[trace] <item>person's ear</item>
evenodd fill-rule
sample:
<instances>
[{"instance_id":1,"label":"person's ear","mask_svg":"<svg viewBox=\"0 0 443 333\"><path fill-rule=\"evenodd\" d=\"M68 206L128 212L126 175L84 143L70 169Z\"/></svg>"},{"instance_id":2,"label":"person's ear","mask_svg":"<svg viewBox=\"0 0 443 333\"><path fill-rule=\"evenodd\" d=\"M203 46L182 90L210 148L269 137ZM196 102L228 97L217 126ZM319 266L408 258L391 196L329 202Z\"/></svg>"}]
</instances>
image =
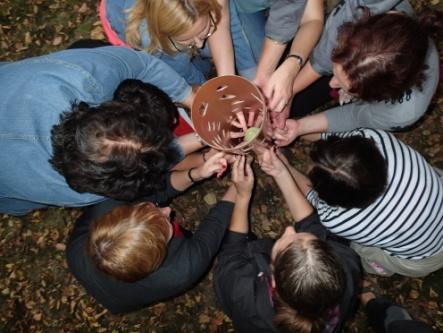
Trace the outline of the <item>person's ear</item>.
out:
<instances>
[{"instance_id":1,"label":"person's ear","mask_svg":"<svg viewBox=\"0 0 443 333\"><path fill-rule=\"evenodd\" d=\"M271 285L274 290L276 287L276 285L274 275L271 275Z\"/></svg>"}]
</instances>

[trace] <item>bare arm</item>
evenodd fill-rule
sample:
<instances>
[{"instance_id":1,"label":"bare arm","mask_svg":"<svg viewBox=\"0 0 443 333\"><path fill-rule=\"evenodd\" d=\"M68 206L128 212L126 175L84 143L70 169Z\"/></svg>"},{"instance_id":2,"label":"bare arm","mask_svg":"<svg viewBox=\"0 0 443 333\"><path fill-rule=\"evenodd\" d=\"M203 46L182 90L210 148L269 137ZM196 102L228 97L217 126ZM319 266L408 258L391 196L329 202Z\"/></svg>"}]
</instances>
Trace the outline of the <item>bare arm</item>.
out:
<instances>
[{"instance_id":1,"label":"bare arm","mask_svg":"<svg viewBox=\"0 0 443 333\"><path fill-rule=\"evenodd\" d=\"M184 191L196 182L206 179L212 176L225 170L227 166L227 162L224 157L224 153L217 153L206 161L204 164L196 168L192 168L187 170L176 170L171 172L171 184L174 189L178 191Z\"/></svg>"},{"instance_id":2,"label":"bare arm","mask_svg":"<svg viewBox=\"0 0 443 333\"><path fill-rule=\"evenodd\" d=\"M293 93L294 95L298 93L303 90L321 77L321 75L314 70L310 62L311 61L308 61L299 73L295 79L293 85Z\"/></svg>"},{"instance_id":3,"label":"bare arm","mask_svg":"<svg viewBox=\"0 0 443 333\"><path fill-rule=\"evenodd\" d=\"M294 176L288 162L287 161L283 162L275 153L272 148L264 153L261 166L263 171L274 178L284 197L287 204L296 222L299 221L310 215L313 211L312 207L305 197L307 186L306 180L310 181L302 178L297 174Z\"/></svg>"},{"instance_id":4,"label":"bare arm","mask_svg":"<svg viewBox=\"0 0 443 333\"><path fill-rule=\"evenodd\" d=\"M227 75L235 75L234 53L230 29L230 21L229 4L228 0L218 0L221 7L221 18L217 25L216 30L212 36L208 38L209 46L217 73L218 76Z\"/></svg>"},{"instance_id":5,"label":"bare arm","mask_svg":"<svg viewBox=\"0 0 443 333\"><path fill-rule=\"evenodd\" d=\"M250 163L246 162L246 156L237 157L237 158L233 166L232 175L232 179L237 190L237 195L229 229L230 231L247 234L249 230L248 215L248 209L254 183L254 175Z\"/></svg>"},{"instance_id":6,"label":"bare arm","mask_svg":"<svg viewBox=\"0 0 443 333\"><path fill-rule=\"evenodd\" d=\"M184 135L177 138L176 140L182 149L185 155L187 155L196 151L204 147L205 146L202 142L195 134L196 133L190 133L185 135Z\"/></svg>"},{"instance_id":7,"label":"bare arm","mask_svg":"<svg viewBox=\"0 0 443 333\"><path fill-rule=\"evenodd\" d=\"M256 82L262 89L269 102L269 107L272 111L281 112L291 99L294 80L297 76L301 68L301 64L297 59L292 57L288 58L275 70L279 60L285 48L285 45L277 43L267 38L265 41L262 55L258 66ZM323 0L309 0L303 13L299 28L291 44L290 54L294 54L306 61L319 38L323 27Z\"/></svg>"},{"instance_id":8,"label":"bare arm","mask_svg":"<svg viewBox=\"0 0 443 333\"><path fill-rule=\"evenodd\" d=\"M326 116L324 112L315 114L311 115L298 119L288 119L284 122L285 126L283 129L277 128L273 130L274 142L279 146L285 146L291 144L298 136L308 141L316 141L320 139L320 133L328 131L328 121Z\"/></svg>"}]
</instances>

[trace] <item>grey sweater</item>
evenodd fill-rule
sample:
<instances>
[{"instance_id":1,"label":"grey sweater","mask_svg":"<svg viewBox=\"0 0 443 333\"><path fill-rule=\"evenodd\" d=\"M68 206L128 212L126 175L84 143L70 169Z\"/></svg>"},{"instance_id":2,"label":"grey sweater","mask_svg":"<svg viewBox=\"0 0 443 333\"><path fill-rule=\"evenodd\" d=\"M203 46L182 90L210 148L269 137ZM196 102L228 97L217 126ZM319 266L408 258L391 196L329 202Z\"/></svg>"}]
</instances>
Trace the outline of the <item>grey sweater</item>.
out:
<instances>
[{"instance_id":1,"label":"grey sweater","mask_svg":"<svg viewBox=\"0 0 443 333\"><path fill-rule=\"evenodd\" d=\"M328 122L328 132L348 131L360 127L364 127L391 130L401 129L414 123L424 114L436 90L439 79L439 59L437 49L431 40L426 59L425 81L421 91L417 89L405 93L402 99L394 101L370 102L356 101L342 106L331 108L325 112ZM357 7L367 6L372 14L378 14L387 12L391 10L400 11L410 15L415 13L407 0L341 0L332 11L327 20L320 40L313 52L310 59L311 64L315 71L322 75L332 75L332 69L331 54L336 45L337 35L337 30L343 23L357 20L362 12Z\"/></svg>"}]
</instances>

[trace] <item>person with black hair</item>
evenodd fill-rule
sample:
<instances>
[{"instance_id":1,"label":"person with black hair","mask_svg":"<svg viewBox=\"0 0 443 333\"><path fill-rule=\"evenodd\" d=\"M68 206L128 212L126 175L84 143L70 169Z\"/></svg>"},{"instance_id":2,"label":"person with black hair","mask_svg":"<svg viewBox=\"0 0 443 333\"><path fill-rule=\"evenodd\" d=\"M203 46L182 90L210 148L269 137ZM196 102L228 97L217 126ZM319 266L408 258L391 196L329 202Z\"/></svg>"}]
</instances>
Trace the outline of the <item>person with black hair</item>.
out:
<instances>
[{"instance_id":1,"label":"person with black hair","mask_svg":"<svg viewBox=\"0 0 443 333\"><path fill-rule=\"evenodd\" d=\"M317 214L293 179L288 168L272 150L268 150L263 153L262 169L274 178L280 188L295 221L294 226L287 226L283 234L275 242L270 239L254 239L249 232L248 211L254 180L252 168L245 161L245 157L238 157L233 167L233 179L237 187L237 198L228 232L225 237L214 273L214 286L217 297L223 309L232 320L235 330L240 333L259 332L340 332L345 320L355 310L361 271L358 256L349 246L346 241L332 234L320 224Z\"/></svg>"},{"instance_id":2,"label":"person with black hair","mask_svg":"<svg viewBox=\"0 0 443 333\"><path fill-rule=\"evenodd\" d=\"M123 200L131 200L142 195L148 195L164 187L168 169L180 160L183 154L203 147L195 137L175 140L171 131L177 119L177 110L173 102L179 102L190 108L194 95L190 86L168 66L150 55L122 47L106 47L71 49L9 63L2 63L0 67L0 135L3 143L0 152L2 171L0 175L0 212L15 215L22 215L32 210L52 206L80 207L99 202L108 197ZM118 89L120 83L127 79L140 80L126 83ZM150 83L158 87L144 85Z\"/></svg>"},{"instance_id":3,"label":"person with black hair","mask_svg":"<svg viewBox=\"0 0 443 333\"><path fill-rule=\"evenodd\" d=\"M380 130L366 129L358 129L351 132L323 133L318 141L313 144L311 152L312 166L309 171L307 177L297 170L292 168L294 177L298 184L303 184L306 197L317 210L323 225L331 232L351 241L351 247L360 255L363 268L369 273L387 276L398 274L413 277L424 276L443 267L443 180L418 152L403 143L391 134Z\"/></svg>"}]
</instances>

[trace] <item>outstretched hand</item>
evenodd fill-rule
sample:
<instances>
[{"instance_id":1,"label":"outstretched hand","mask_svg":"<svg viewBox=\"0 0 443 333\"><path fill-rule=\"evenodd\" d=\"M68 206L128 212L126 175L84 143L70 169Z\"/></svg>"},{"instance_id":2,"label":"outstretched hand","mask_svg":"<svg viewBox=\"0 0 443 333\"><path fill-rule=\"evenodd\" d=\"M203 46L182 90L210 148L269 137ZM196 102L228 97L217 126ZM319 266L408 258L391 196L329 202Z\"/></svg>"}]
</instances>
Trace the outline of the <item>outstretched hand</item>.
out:
<instances>
[{"instance_id":1,"label":"outstretched hand","mask_svg":"<svg viewBox=\"0 0 443 333\"><path fill-rule=\"evenodd\" d=\"M254 184L254 175L253 171L251 167L251 163L252 159L248 160L245 156L237 156L235 161L232 167L232 180L236 188L238 195L244 197L250 198Z\"/></svg>"},{"instance_id":2,"label":"outstretched hand","mask_svg":"<svg viewBox=\"0 0 443 333\"><path fill-rule=\"evenodd\" d=\"M277 129L279 128L274 129L273 136L275 144L279 146L286 146L293 142L299 135L299 124L297 120L291 119L287 119L285 123L285 127L282 129Z\"/></svg>"},{"instance_id":3,"label":"outstretched hand","mask_svg":"<svg viewBox=\"0 0 443 333\"><path fill-rule=\"evenodd\" d=\"M283 174L283 173L286 169L286 167L282 160L277 155L275 151L275 148L269 148L263 153L260 165L263 172L273 177L278 177Z\"/></svg>"},{"instance_id":4,"label":"outstretched hand","mask_svg":"<svg viewBox=\"0 0 443 333\"><path fill-rule=\"evenodd\" d=\"M201 178L208 178L215 174L218 176L222 175L223 173L227 168L228 163L223 152L219 152L208 158L206 162L201 166L198 168L199 174Z\"/></svg>"}]
</instances>

